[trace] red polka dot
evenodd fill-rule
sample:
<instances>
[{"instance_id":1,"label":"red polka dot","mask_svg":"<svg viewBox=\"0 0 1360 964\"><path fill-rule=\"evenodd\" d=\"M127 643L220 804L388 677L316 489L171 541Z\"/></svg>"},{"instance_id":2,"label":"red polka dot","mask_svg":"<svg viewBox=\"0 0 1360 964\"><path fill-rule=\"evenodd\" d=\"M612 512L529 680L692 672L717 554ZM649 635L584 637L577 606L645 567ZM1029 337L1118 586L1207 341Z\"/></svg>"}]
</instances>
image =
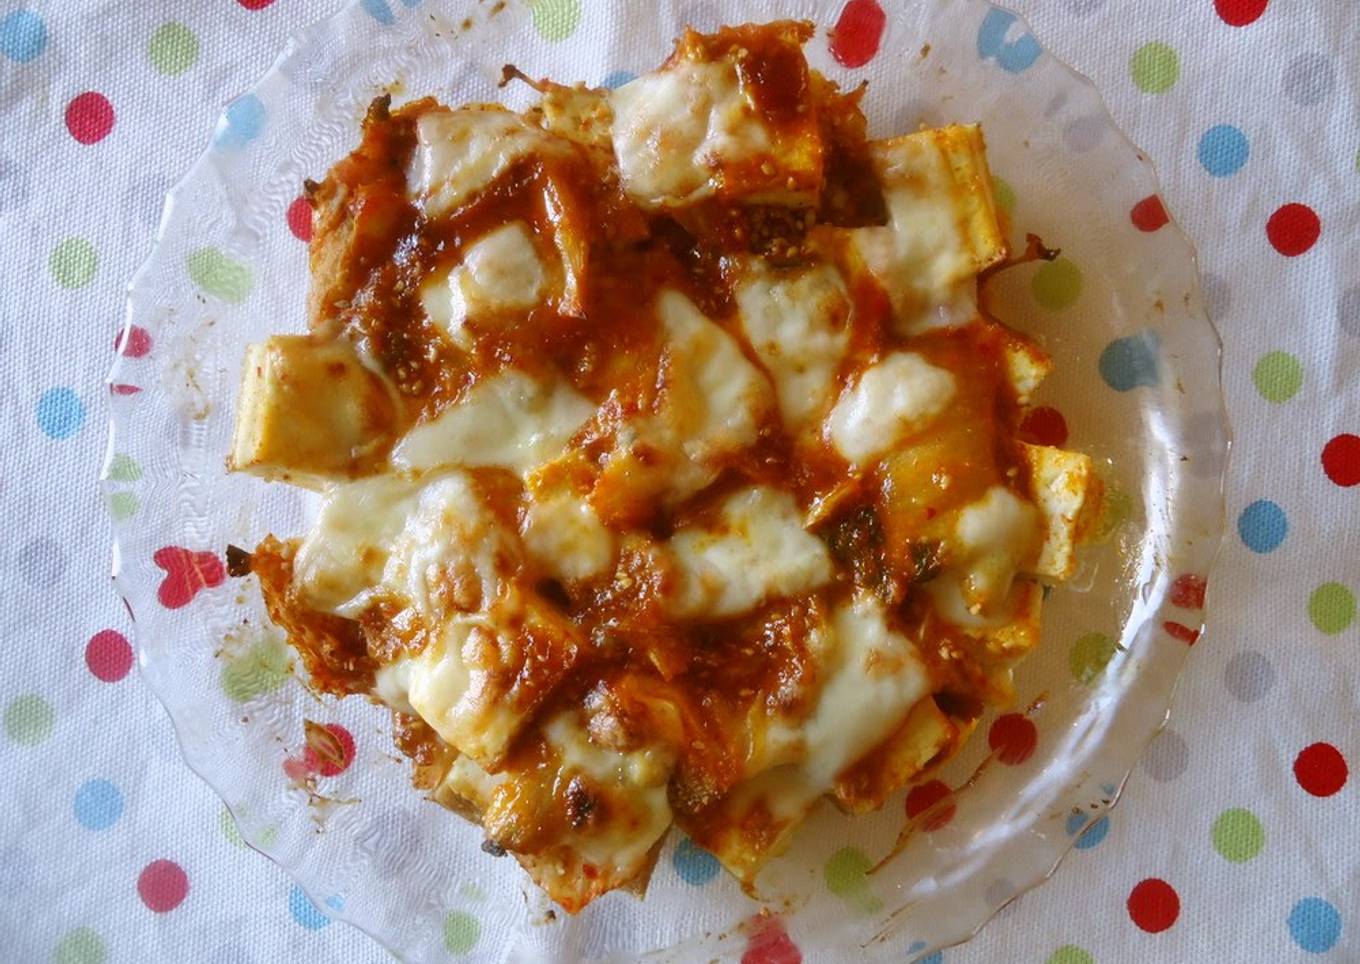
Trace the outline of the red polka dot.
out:
<instances>
[{"instance_id":1,"label":"red polka dot","mask_svg":"<svg viewBox=\"0 0 1360 964\"><path fill-rule=\"evenodd\" d=\"M1331 439L1324 447L1321 458L1324 470L1329 479L1338 486L1349 487L1360 484L1360 436L1352 434L1340 434Z\"/></svg>"},{"instance_id":2,"label":"red polka dot","mask_svg":"<svg viewBox=\"0 0 1360 964\"><path fill-rule=\"evenodd\" d=\"M110 628L96 633L88 641L85 653L85 661L90 671L96 678L109 683L120 681L127 675L131 668L133 660L133 651L127 639L120 633Z\"/></svg>"},{"instance_id":3,"label":"red polka dot","mask_svg":"<svg viewBox=\"0 0 1360 964\"><path fill-rule=\"evenodd\" d=\"M886 24L886 14L877 0L849 0L830 34L830 51L835 60L845 67L856 68L867 64L878 51Z\"/></svg>"},{"instance_id":4,"label":"red polka dot","mask_svg":"<svg viewBox=\"0 0 1360 964\"><path fill-rule=\"evenodd\" d=\"M1215 7L1221 19L1229 25L1238 27L1250 24L1259 18L1264 12L1270 0L1215 0Z\"/></svg>"},{"instance_id":5,"label":"red polka dot","mask_svg":"<svg viewBox=\"0 0 1360 964\"><path fill-rule=\"evenodd\" d=\"M336 776L347 770L355 758L355 743L350 731L338 724L317 725L308 723L306 730L306 745L302 760L307 770L323 776Z\"/></svg>"},{"instance_id":6,"label":"red polka dot","mask_svg":"<svg viewBox=\"0 0 1360 964\"><path fill-rule=\"evenodd\" d=\"M1172 583L1169 595L1170 601L1177 607L1189 609L1202 609L1204 605L1207 582L1203 576L1191 573L1179 575Z\"/></svg>"},{"instance_id":7,"label":"red polka dot","mask_svg":"<svg viewBox=\"0 0 1360 964\"><path fill-rule=\"evenodd\" d=\"M1199 636L1199 630L1191 628L1178 622L1172 621L1166 621L1163 625L1164 630L1171 636L1192 646L1197 640Z\"/></svg>"},{"instance_id":8,"label":"red polka dot","mask_svg":"<svg viewBox=\"0 0 1360 964\"><path fill-rule=\"evenodd\" d=\"M151 862L145 867L138 878L137 886L138 892L144 904L152 911L158 913L168 912L179 906L187 895L189 888L188 878L184 870L173 861L162 859Z\"/></svg>"},{"instance_id":9,"label":"red polka dot","mask_svg":"<svg viewBox=\"0 0 1360 964\"><path fill-rule=\"evenodd\" d=\"M764 915L752 919L749 923L749 937L746 949L741 958L741 964L801 964L803 958L801 952L788 935L779 917Z\"/></svg>"},{"instance_id":10,"label":"red polka dot","mask_svg":"<svg viewBox=\"0 0 1360 964\"><path fill-rule=\"evenodd\" d=\"M941 780L930 780L911 789L906 797L905 808L908 819L913 819L952 795L952 789ZM956 806L951 803L946 806L939 807L922 825L925 830L930 831L938 830L948 824L956 814Z\"/></svg>"},{"instance_id":11,"label":"red polka dot","mask_svg":"<svg viewBox=\"0 0 1360 964\"><path fill-rule=\"evenodd\" d=\"M1151 195L1139 201L1131 210L1130 217L1132 222L1141 232L1154 232L1169 222L1169 217L1160 198L1156 195Z\"/></svg>"},{"instance_id":12,"label":"red polka dot","mask_svg":"<svg viewBox=\"0 0 1360 964\"><path fill-rule=\"evenodd\" d=\"M1012 765L1022 764L1031 757L1037 745L1038 735L1034 723L1025 716L1017 713L1009 713L998 717L990 727L988 735L989 746L1003 764Z\"/></svg>"},{"instance_id":13,"label":"red polka dot","mask_svg":"<svg viewBox=\"0 0 1360 964\"><path fill-rule=\"evenodd\" d=\"M125 356L133 358L142 358L150 352L152 344L151 336L145 329L134 325L129 328L120 330L115 338L114 348Z\"/></svg>"},{"instance_id":14,"label":"red polka dot","mask_svg":"<svg viewBox=\"0 0 1360 964\"><path fill-rule=\"evenodd\" d=\"M97 143L107 136L114 126L115 113L112 105L105 96L97 92L87 91L76 96L67 106L65 113L65 122L68 130L73 138L82 144L91 145Z\"/></svg>"},{"instance_id":15,"label":"red polka dot","mask_svg":"<svg viewBox=\"0 0 1360 964\"><path fill-rule=\"evenodd\" d=\"M289 205L286 215L288 227L295 237L304 242L310 242L312 235L312 208L306 198L298 197Z\"/></svg>"},{"instance_id":16,"label":"red polka dot","mask_svg":"<svg viewBox=\"0 0 1360 964\"><path fill-rule=\"evenodd\" d=\"M1278 208L1267 222L1266 230L1270 243L1279 253L1288 257L1296 257L1308 251L1317 242L1321 229L1321 224L1317 214L1307 205L1291 203Z\"/></svg>"},{"instance_id":17,"label":"red polka dot","mask_svg":"<svg viewBox=\"0 0 1360 964\"><path fill-rule=\"evenodd\" d=\"M109 386L111 393L117 395L132 395L140 392L141 388L135 385L115 383Z\"/></svg>"},{"instance_id":18,"label":"red polka dot","mask_svg":"<svg viewBox=\"0 0 1360 964\"><path fill-rule=\"evenodd\" d=\"M1165 881L1157 878L1149 878L1142 881L1133 888L1127 900L1127 908L1130 918L1140 929L1152 933L1158 933L1169 929L1177 920L1180 910L1180 902L1176 890Z\"/></svg>"},{"instance_id":19,"label":"red polka dot","mask_svg":"<svg viewBox=\"0 0 1360 964\"><path fill-rule=\"evenodd\" d=\"M272 4L275 0L236 0L241 6L248 10L254 11L264 9Z\"/></svg>"},{"instance_id":20,"label":"red polka dot","mask_svg":"<svg viewBox=\"0 0 1360 964\"><path fill-rule=\"evenodd\" d=\"M1066 443L1069 434L1064 416L1056 409L1044 405L1028 411L1022 420L1019 431L1024 440L1035 444L1060 447Z\"/></svg>"},{"instance_id":21,"label":"red polka dot","mask_svg":"<svg viewBox=\"0 0 1360 964\"><path fill-rule=\"evenodd\" d=\"M1348 768L1345 758L1333 745L1319 741L1307 747L1299 753L1294 763L1294 774L1301 788L1313 796L1328 797L1342 789L1348 778Z\"/></svg>"}]
</instances>

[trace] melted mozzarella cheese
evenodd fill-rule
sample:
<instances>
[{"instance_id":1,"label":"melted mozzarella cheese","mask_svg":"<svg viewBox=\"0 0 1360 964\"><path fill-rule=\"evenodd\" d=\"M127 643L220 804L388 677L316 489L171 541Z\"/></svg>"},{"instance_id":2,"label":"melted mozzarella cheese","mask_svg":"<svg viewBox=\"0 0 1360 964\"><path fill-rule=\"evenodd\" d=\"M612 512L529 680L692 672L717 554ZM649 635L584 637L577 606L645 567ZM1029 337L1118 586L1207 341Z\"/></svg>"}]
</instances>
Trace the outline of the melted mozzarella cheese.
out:
<instances>
[{"instance_id":1,"label":"melted mozzarella cheese","mask_svg":"<svg viewBox=\"0 0 1360 964\"><path fill-rule=\"evenodd\" d=\"M849 333L847 322L851 307L845 284L836 268L824 264L795 275L762 270L743 282L735 291L740 321L746 337L774 381L784 424L796 430L820 413L835 386L834 376L847 348Z\"/></svg>"},{"instance_id":2,"label":"melted mozzarella cheese","mask_svg":"<svg viewBox=\"0 0 1360 964\"><path fill-rule=\"evenodd\" d=\"M755 440L759 419L770 403L769 382L745 357L734 338L708 318L685 296L675 291L663 292L656 307L668 340L661 367L663 419L690 459L701 462L751 445Z\"/></svg>"},{"instance_id":3,"label":"melted mozzarella cheese","mask_svg":"<svg viewBox=\"0 0 1360 964\"><path fill-rule=\"evenodd\" d=\"M438 217L458 207L488 185L518 160L529 155L559 155L567 151L566 144L507 110L466 108L458 110L434 110L423 113L416 122L416 146L408 176L408 189L427 217Z\"/></svg>"},{"instance_id":4,"label":"melted mozzarella cheese","mask_svg":"<svg viewBox=\"0 0 1360 964\"><path fill-rule=\"evenodd\" d=\"M411 658L401 658L378 667L370 695L392 709L410 715L415 715L416 711L409 701L409 696L412 662Z\"/></svg>"},{"instance_id":5,"label":"melted mozzarella cheese","mask_svg":"<svg viewBox=\"0 0 1360 964\"><path fill-rule=\"evenodd\" d=\"M535 495L524 514L521 533L526 552L553 577L569 582L587 579L606 571L612 564L615 553L615 539L613 533L605 527L588 501L568 491L555 491Z\"/></svg>"},{"instance_id":6,"label":"melted mozzarella cheese","mask_svg":"<svg viewBox=\"0 0 1360 964\"><path fill-rule=\"evenodd\" d=\"M474 385L461 400L430 421L412 428L395 446L390 459L396 468L407 471L425 470L450 465L501 467L524 474L559 454L570 439L595 411L592 403L561 380L546 386L522 372L509 368Z\"/></svg>"},{"instance_id":7,"label":"melted mozzarella cheese","mask_svg":"<svg viewBox=\"0 0 1360 964\"><path fill-rule=\"evenodd\" d=\"M697 200L714 192L714 171L722 165L738 163L769 151L771 144L770 132L752 108L741 89L735 69L730 62L705 63L683 59L661 71L645 75L613 91L610 98L614 119L612 139L621 179L626 192L640 205L659 206Z\"/></svg>"},{"instance_id":8,"label":"melted mozzarella cheese","mask_svg":"<svg viewBox=\"0 0 1360 964\"><path fill-rule=\"evenodd\" d=\"M526 311L539 303L546 285L546 272L535 248L533 236L524 222L516 221L496 229L474 243L464 253L464 261L445 274L435 274L421 285L419 296L428 319L464 348L470 347L473 340L468 330L469 319L478 326L516 320Z\"/></svg>"},{"instance_id":9,"label":"melted mozzarella cheese","mask_svg":"<svg viewBox=\"0 0 1360 964\"><path fill-rule=\"evenodd\" d=\"M981 499L960 510L955 526L956 541L953 567L960 569L962 591L970 610L984 610L1005 600L1021 561L1030 555L1039 531L1039 517L1034 505L1001 486L992 486Z\"/></svg>"},{"instance_id":10,"label":"melted mozzarella cheese","mask_svg":"<svg viewBox=\"0 0 1360 964\"><path fill-rule=\"evenodd\" d=\"M712 528L683 529L667 542L676 560L679 580L669 608L683 618L724 618L748 611L769 598L799 594L825 584L833 574L831 560L823 542L803 529L801 514L790 493L766 487L751 487L728 498L721 508L719 523Z\"/></svg>"},{"instance_id":11,"label":"melted mozzarella cheese","mask_svg":"<svg viewBox=\"0 0 1360 964\"><path fill-rule=\"evenodd\" d=\"M949 371L931 365L916 353L896 352L864 371L856 383L844 392L831 411L827 423L828 434L836 449L850 462L861 466L876 460L909 435L923 428L944 411L953 399L956 389L954 377Z\"/></svg>"},{"instance_id":12,"label":"melted mozzarella cheese","mask_svg":"<svg viewBox=\"0 0 1360 964\"><path fill-rule=\"evenodd\" d=\"M517 563L514 536L503 529L480 500L466 475L454 472L419 483L392 476L380 476L335 486L328 491L318 518L294 557L294 584L303 600L314 608L355 619L378 597L394 598L411 606L424 617L435 618L447 611L478 608L501 595L504 579Z\"/></svg>"}]
</instances>

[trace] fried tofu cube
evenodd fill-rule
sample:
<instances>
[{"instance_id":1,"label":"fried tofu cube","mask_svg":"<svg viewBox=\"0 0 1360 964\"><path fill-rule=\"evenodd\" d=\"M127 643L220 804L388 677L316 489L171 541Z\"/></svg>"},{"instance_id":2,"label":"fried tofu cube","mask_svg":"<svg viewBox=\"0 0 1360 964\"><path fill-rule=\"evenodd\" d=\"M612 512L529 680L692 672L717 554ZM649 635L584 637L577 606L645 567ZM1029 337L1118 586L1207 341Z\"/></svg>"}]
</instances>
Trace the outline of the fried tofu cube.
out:
<instances>
[{"instance_id":1,"label":"fried tofu cube","mask_svg":"<svg viewBox=\"0 0 1360 964\"><path fill-rule=\"evenodd\" d=\"M992 192L982 132L978 125L954 125L872 143L872 159L888 212L888 224L854 229L849 231L862 263L889 295L898 332L909 335L933 328L963 325L976 318L976 275L1007 257L1007 246Z\"/></svg>"},{"instance_id":2,"label":"fried tofu cube","mask_svg":"<svg viewBox=\"0 0 1360 964\"><path fill-rule=\"evenodd\" d=\"M1077 567L1077 547L1089 533L1099 513L1103 487L1091 458L1085 454L1051 447L1020 443L1020 456L1030 475L1030 497L1038 509L1042 520L1042 540L1036 551L1023 567L1029 574L1058 581L1070 579Z\"/></svg>"},{"instance_id":3,"label":"fried tofu cube","mask_svg":"<svg viewBox=\"0 0 1360 964\"><path fill-rule=\"evenodd\" d=\"M382 459L394 438L399 416L399 403L393 389L382 376L365 366L349 343L303 335L276 336L247 348L228 464L229 469L317 489L324 480L355 477Z\"/></svg>"}]
</instances>

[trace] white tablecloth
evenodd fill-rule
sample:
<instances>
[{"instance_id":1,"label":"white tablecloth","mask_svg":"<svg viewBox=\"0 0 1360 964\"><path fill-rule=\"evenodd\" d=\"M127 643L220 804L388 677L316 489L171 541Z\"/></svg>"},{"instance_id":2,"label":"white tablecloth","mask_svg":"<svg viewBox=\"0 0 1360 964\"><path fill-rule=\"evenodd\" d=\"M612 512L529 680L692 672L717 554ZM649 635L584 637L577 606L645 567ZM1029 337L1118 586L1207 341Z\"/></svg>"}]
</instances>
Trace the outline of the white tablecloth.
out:
<instances>
[{"instance_id":1,"label":"white tablecloth","mask_svg":"<svg viewBox=\"0 0 1360 964\"><path fill-rule=\"evenodd\" d=\"M1348 0L1016 0L1042 44L1096 81L1118 122L1159 166L1165 204L1198 244L1211 311L1225 337L1224 384L1236 438L1229 480L1227 543L1211 584L1210 630L1194 651L1168 729L1153 746L1114 813L1088 831L1054 880L1001 913L969 946L944 951L944 962L1088 962L1360 960L1360 803L1346 764L1360 762L1360 437L1360 4ZM135 513L135 465L116 466L131 485L103 504L94 482L105 444L107 372L127 278L149 251L165 191L203 147L222 106L263 73L292 31L335 10L343 0L0 0L0 366L0 416L7 440L0 480L5 605L0 612L0 959L85 964L112 962L386 961L386 954L362 935L324 917L272 864L241 846L219 800L182 765L168 720L132 668L128 620L109 583L109 514ZM362 0L377 23L393 15L398 0ZM1144 207L1130 216L1155 228L1157 211ZM602 14L603 5L584 0L584 17ZM580 0L534 0L573 10Z\"/></svg>"}]
</instances>

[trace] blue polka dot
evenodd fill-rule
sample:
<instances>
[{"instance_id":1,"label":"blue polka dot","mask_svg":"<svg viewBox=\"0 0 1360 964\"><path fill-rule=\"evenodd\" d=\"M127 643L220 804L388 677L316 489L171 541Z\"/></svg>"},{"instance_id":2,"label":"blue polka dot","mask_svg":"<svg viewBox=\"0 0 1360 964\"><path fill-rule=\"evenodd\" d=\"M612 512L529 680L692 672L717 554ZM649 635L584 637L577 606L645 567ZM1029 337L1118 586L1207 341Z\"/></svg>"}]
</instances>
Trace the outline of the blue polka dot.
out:
<instances>
[{"instance_id":1,"label":"blue polka dot","mask_svg":"<svg viewBox=\"0 0 1360 964\"><path fill-rule=\"evenodd\" d=\"M712 854L698 846L690 838L685 837L676 848L672 857L672 861L678 874L689 884L697 886L703 885L714 878L720 870L719 862Z\"/></svg>"},{"instance_id":2,"label":"blue polka dot","mask_svg":"<svg viewBox=\"0 0 1360 964\"><path fill-rule=\"evenodd\" d=\"M1145 330L1139 334L1115 340L1102 351L1098 363L1099 371L1103 380L1116 391L1126 392L1141 386L1154 386L1160 383L1160 369L1158 361L1161 340L1155 331Z\"/></svg>"},{"instance_id":3,"label":"blue polka dot","mask_svg":"<svg viewBox=\"0 0 1360 964\"><path fill-rule=\"evenodd\" d=\"M76 393L70 388L60 387L47 390L37 402L36 416L39 426L45 434L54 439L65 439L75 434L82 427L85 417L85 408Z\"/></svg>"},{"instance_id":4,"label":"blue polka dot","mask_svg":"<svg viewBox=\"0 0 1360 964\"><path fill-rule=\"evenodd\" d=\"M1040 56L1042 49L1035 38L1028 33L1022 34L1014 40L1008 42L1005 37L1017 20L1016 15L997 9L990 9L984 18L977 35L977 53L982 60L994 59L1007 72L1017 74L1029 68Z\"/></svg>"},{"instance_id":5,"label":"blue polka dot","mask_svg":"<svg viewBox=\"0 0 1360 964\"><path fill-rule=\"evenodd\" d=\"M1327 901L1317 897L1308 897L1295 904L1288 918L1288 927L1293 940L1304 950L1311 953L1323 953L1331 949L1339 939L1342 927L1341 916L1334 906Z\"/></svg>"},{"instance_id":6,"label":"blue polka dot","mask_svg":"<svg viewBox=\"0 0 1360 964\"><path fill-rule=\"evenodd\" d=\"M84 828L97 831L107 829L117 822L123 811L124 805L122 794L114 784L104 779L93 779L85 782L78 789L74 799L74 812L77 820Z\"/></svg>"},{"instance_id":7,"label":"blue polka dot","mask_svg":"<svg viewBox=\"0 0 1360 964\"><path fill-rule=\"evenodd\" d=\"M375 21L385 26L395 24L396 18L392 4L389 0L362 0L361 6ZM409 9L419 6L422 0L400 0L401 4Z\"/></svg>"},{"instance_id":8,"label":"blue polka dot","mask_svg":"<svg viewBox=\"0 0 1360 964\"><path fill-rule=\"evenodd\" d=\"M943 959L943 955L941 951L937 951L927 956L919 959L918 964L942 964Z\"/></svg>"},{"instance_id":9,"label":"blue polka dot","mask_svg":"<svg viewBox=\"0 0 1360 964\"><path fill-rule=\"evenodd\" d=\"M290 914L297 923L306 929L314 931L321 930L332 923L332 918L316 907L301 888L295 885L291 890L289 896L289 906ZM343 905L338 898L332 897L325 903L336 911L342 909Z\"/></svg>"},{"instance_id":10,"label":"blue polka dot","mask_svg":"<svg viewBox=\"0 0 1360 964\"><path fill-rule=\"evenodd\" d=\"M25 10L17 10L4 17L0 22L0 52L12 60L22 63L31 61L40 55L45 48L47 40L47 32L43 20L35 13Z\"/></svg>"},{"instance_id":11,"label":"blue polka dot","mask_svg":"<svg viewBox=\"0 0 1360 964\"><path fill-rule=\"evenodd\" d=\"M602 86L609 89L616 89L630 82L636 78L636 75L631 72L624 70L616 70L607 75L602 82Z\"/></svg>"},{"instance_id":12,"label":"blue polka dot","mask_svg":"<svg viewBox=\"0 0 1360 964\"><path fill-rule=\"evenodd\" d=\"M1243 167L1249 157L1249 144L1244 132L1231 125L1223 124L1212 127L1203 134L1198 144L1198 158L1201 164L1208 173L1216 177L1226 177L1236 173Z\"/></svg>"},{"instance_id":13,"label":"blue polka dot","mask_svg":"<svg viewBox=\"0 0 1360 964\"><path fill-rule=\"evenodd\" d=\"M242 148L259 136L266 119L266 110L259 98L253 94L245 94L232 101L226 108L215 139L215 145L220 149L228 150Z\"/></svg>"},{"instance_id":14,"label":"blue polka dot","mask_svg":"<svg viewBox=\"0 0 1360 964\"><path fill-rule=\"evenodd\" d=\"M1066 831L1069 836L1078 836L1073 845L1079 849L1090 849L1100 844L1107 837L1109 830L1109 818L1104 816L1088 824L1087 814L1082 813L1074 813L1069 815L1066 824Z\"/></svg>"},{"instance_id":15,"label":"blue polka dot","mask_svg":"<svg viewBox=\"0 0 1360 964\"><path fill-rule=\"evenodd\" d=\"M1274 502L1267 500L1258 500L1246 507L1239 516L1238 529L1241 540L1251 550L1258 553L1268 553L1279 547L1286 537L1288 526L1284 511Z\"/></svg>"}]
</instances>

